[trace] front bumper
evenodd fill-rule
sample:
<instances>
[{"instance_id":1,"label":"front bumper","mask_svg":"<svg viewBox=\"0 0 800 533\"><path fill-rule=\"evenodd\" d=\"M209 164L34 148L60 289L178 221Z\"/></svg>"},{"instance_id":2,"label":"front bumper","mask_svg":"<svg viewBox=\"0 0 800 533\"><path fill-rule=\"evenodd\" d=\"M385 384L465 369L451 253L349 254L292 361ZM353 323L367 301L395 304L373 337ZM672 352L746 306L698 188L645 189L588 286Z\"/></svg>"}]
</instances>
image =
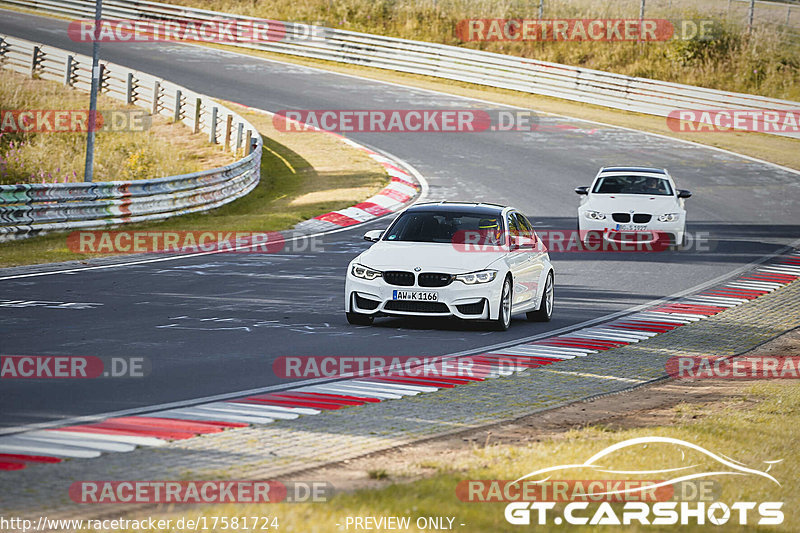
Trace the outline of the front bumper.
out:
<instances>
[{"instance_id":1,"label":"front bumper","mask_svg":"<svg viewBox=\"0 0 800 533\"><path fill-rule=\"evenodd\" d=\"M685 220L681 219L673 222L660 222L655 219L646 224L641 224L645 228L637 231L621 230L620 227L626 224L619 224L610 219L602 220L586 219L581 212L579 226L582 240L602 235L603 240L615 243L635 243L642 244L662 242L666 239L671 239L674 244L682 241L685 230Z\"/></svg>"},{"instance_id":2,"label":"front bumper","mask_svg":"<svg viewBox=\"0 0 800 533\"><path fill-rule=\"evenodd\" d=\"M348 272L345 288L345 311L369 315L455 317L468 320L481 320L496 319L499 312L499 304L504 278L499 274L492 282L472 285L467 285L459 281L454 281L443 287L400 286L388 284L382 277L369 281L354 277ZM436 292L438 297L435 302L399 300L394 299L395 291L429 291Z\"/></svg>"}]
</instances>

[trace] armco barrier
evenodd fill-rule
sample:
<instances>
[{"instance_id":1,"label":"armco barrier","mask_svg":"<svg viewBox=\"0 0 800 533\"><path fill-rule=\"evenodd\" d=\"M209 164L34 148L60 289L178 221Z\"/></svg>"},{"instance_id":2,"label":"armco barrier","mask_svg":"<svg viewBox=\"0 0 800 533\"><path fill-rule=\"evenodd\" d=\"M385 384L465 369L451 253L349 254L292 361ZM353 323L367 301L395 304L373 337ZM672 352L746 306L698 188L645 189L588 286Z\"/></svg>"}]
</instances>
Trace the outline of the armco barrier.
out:
<instances>
[{"instance_id":1,"label":"armco barrier","mask_svg":"<svg viewBox=\"0 0 800 533\"><path fill-rule=\"evenodd\" d=\"M173 216L213 209L248 194L259 183L262 140L255 127L234 112L204 96L167 81L114 64L101 62L103 92L112 97L186 124L196 132L205 132L212 143L218 143L242 158L227 166L189 174L142 180L86 183L67 183L0 185L0 241L24 238L41 232L105 226L167 218ZM0 34L0 68L61 82L80 89L90 90L92 58Z\"/></svg>"},{"instance_id":2,"label":"armco barrier","mask_svg":"<svg viewBox=\"0 0 800 533\"><path fill-rule=\"evenodd\" d=\"M673 110L696 109L797 110L800 103L758 96L697 87L643 78L633 77L542 61L456 47L295 23L283 22L282 40L237 43L236 46L306 57L425 75L548 96L665 117ZM206 10L146 1L104 0L103 17L107 19L206 21L217 17L245 22L257 19ZM0 0L0 5L6 4L74 19L94 19L94 0ZM778 135L800 138L798 132L769 132Z\"/></svg>"}]
</instances>

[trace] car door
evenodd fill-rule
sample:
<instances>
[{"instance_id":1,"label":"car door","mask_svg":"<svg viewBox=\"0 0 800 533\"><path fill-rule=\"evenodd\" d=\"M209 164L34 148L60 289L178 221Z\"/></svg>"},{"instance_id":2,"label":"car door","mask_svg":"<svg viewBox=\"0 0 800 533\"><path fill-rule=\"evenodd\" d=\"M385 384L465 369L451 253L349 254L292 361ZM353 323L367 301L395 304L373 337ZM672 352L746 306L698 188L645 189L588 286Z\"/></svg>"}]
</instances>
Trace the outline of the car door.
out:
<instances>
[{"instance_id":1,"label":"car door","mask_svg":"<svg viewBox=\"0 0 800 533\"><path fill-rule=\"evenodd\" d=\"M542 277L545 265L545 250L528 219L520 213L516 213L521 232L523 236L523 251L527 254L526 263L526 278L530 278L528 282L530 285L530 297L535 298L539 291L539 287Z\"/></svg>"},{"instance_id":2,"label":"car door","mask_svg":"<svg viewBox=\"0 0 800 533\"><path fill-rule=\"evenodd\" d=\"M519 213L509 212L508 219L510 250L509 259L514 280L513 304L518 305L525 305L535 296L538 281L536 277L534 255L534 243L532 237L532 229Z\"/></svg>"}]
</instances>

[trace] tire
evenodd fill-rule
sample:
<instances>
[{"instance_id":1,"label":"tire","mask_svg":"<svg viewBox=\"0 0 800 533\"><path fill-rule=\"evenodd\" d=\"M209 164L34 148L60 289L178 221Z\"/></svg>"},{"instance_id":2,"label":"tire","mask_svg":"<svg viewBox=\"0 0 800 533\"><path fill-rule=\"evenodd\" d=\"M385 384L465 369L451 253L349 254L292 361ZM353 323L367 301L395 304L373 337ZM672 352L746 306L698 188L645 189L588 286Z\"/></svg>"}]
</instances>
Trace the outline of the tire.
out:
<instances>
[{"instance_id":1,"label":"tire","mask_svg":"<svg viewBox=\"0 0 800 533\"><path fill-rule=\"evenodd\" d=\"M553 274L552 271L548 273L542 298L539 309L525 313L528 321L545 322L550 322L552 315L554 300L554 289Z\"/></svg>"},{"instance_id":2,"label":"tire","mask_svg":"<svg viewBox=\"0 0 800 533\"><path fill-rule=\"evenodd\" d=\"M506 277L502 289L498 314L498 318L492 321L492 329L496 331L506 331L510 325L511 316L512 296L513 292L512 282L510 277Z\"/></svg>"},{"instance_id":3,"label":"tire","mask_svg":"<svg viewBox=\"0 0 800 533\"><path fill-rule=\"evenodd\" d=\"M346 312L346 317L349 324L353 325L368 326L373 324L374 317L373 316L352 312Z\"/></svg>"},{"instance_id":4,"label":"tire","mask_svg":"<svg viewBox=\"0 0 800 533\"><path fill-rule=\"evenodd\" d=\"M352 325L369 326L373 324L374 318L373 316L355 312L346 312L346 316L348 323ZM352 307L352 295L351 297L351 309Z\"/></svg>"}]
</instances>

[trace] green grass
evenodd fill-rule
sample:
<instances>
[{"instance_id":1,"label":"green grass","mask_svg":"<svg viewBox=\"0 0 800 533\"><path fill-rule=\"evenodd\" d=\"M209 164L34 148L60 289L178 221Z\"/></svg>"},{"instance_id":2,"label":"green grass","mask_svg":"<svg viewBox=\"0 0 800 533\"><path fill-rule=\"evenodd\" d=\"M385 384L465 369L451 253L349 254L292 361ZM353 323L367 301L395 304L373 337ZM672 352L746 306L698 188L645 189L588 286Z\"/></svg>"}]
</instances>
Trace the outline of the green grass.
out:
<instances>
[{"instance_id":1,"label":"green grass","mask_svg":"<svg viewBox=\"0 0 800 533\"><path fill-rule=\"evenodd\" d=\"M380 490L364 490L336 495L331 502L310 504L233 505L205 507L201 509L204 516L278 516L282 531L337 532L347 516L456 516L456 524L466 524L462 531L502 531L517 532L532 527L542 530L562 531L564 526L515 526L504 521L504 503L471 503L459 501L455 493L456 484L463 480L515 479L535 469L558 465L582 462L609 445L631 438L656 435L683 439L761 470L767 467L763 461L783 459L769 470L782 486L760 477L717 476L720 491L715 500L730 503L738 501L782 501L785 520L781 526L759 527L752 520L747 527L717 527L723 531L795 531L800 515L800 468L794 457L796 444L800 439L800 383L762 383L751 388L746 399L732 402L721 409L699 411L700 417L687 416L687 407L680 405L674 408L674 422L667 426L638 428L616 431L603 427L589 427L524 445L503 445L475 446L469 452L434 460L422 457L415 459L420 465L436 468L436 473L428 478L404 484L395 484ZM621 451L608 466L635 469L652 469L685 466L685 462L671 445L652 445ZM674 531L676 526L626 526L624 531ZM585 472L559 475L559 479L586 479ZM686 461L704 465L704 456L687 454ZM592 531L616 531L613 527L592 526ZM386 476L395 477L390 465L386 465ZM608 473L603 479L616 479ZM683 530L697 530L689 526Z\"/></svg>"},{"instance_id":2,"label":"green grass","mask_svg":"<svg viewBox=\"0 0 800 533\"><path fill-rule=\"evenodd\" d=\"M282 0L255 3L251 0L173 0L174 3L257 17L316 23L336 28L460 46L636 76L792 100L800 100L800 52L795 21L800 21L800 12L789 20L794 29L782 26L785 10L773 13L759 5L754 33L748 34L738 1L729 16L726 3L720 0L710 2L694 0L647 1L646 18L713 18L723 30L711 40L672 41L643 44L632 42L503 42L465 43L460 41L455 30L458 21L471 18L537 18L538 2L510 0L490 1L468 0L407 1L395 0ZM630 0L622 2L591 2L587 0L545 0L545 18L639 18L639 2Z\"/></svg>"},{"instance_id":3,"label":"green grass","mask_svg":"<svg viewBox=\"0 0 800 533\"><path fill-rule=\"evenodd\" d=\"M187 215L152 223L130 224L117 229L157 231L175 230L196 231L274 231L288 229L297 223L323 213L353 205L377 192L389 181L383 168L361 151L348 147L331 135L317 132L280 132L275 130L269 117L230 103L226 103L253 124L265 138L261 164L261 180L258 186L246 196L210 212ZM19 241L0 244L0 267L71 260L84 260L100 254L81 254L70 251L67 245L68 233L64 232Z\"/></svg>"}]
</instances>

